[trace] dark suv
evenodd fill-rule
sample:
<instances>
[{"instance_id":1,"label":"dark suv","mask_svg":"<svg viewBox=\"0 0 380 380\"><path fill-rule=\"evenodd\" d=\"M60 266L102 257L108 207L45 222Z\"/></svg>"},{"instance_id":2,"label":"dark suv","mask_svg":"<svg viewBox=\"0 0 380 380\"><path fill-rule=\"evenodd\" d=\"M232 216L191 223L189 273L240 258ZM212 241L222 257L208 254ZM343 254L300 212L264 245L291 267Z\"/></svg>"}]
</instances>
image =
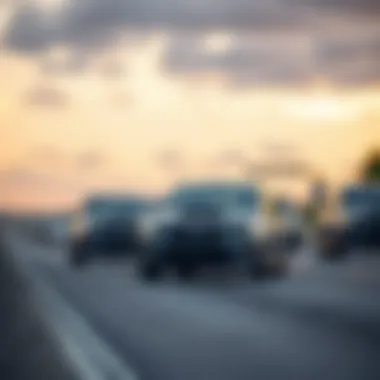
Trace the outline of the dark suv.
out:
<instances>
[{"instance_id":1,"label":"dark suv","mask_svg":"<svg viewBox=\"0 0 380 380\"><path fill-rule=\"evenodd\" d=\"M139 248L139 237L137 231L137 221L140 213L144 211L147 206L147 202L138 197L133 196L127 197L117 196L103 196L101 197L92 197L85 203L80 211L75 213L71 222L70 251L70 255L71 263L76 266L83 264L95 256L112 255L120 255L124 256Z\"/></svg>"},{"instance_id":2,"label":"dark suv","mask_svg":"<svg viewBox=\"0 0 380 380\"><path fill-rule=\"evenodd\" d=\"M164 272L169 267L175 268L180 277L189 277L201 267L212 265L231 265L241 269L253 277L260 276L266 273L272 273L283 268L285 255L275 248L276 241L282 234L281 226L272 219L265 206L264 197L256 187L249 183L243 182L202 182L184 184L175 189L159 207L144 216L141 221L140 228L142 239L142 251L140 263L140 272L143 277L150 279L155 278Z\"/></svg>"},{"instance_id":3,"label":"dark suv","mask_svg":"<svg viewBox=\"0 0 380 380\"><path fill-rule=\"evenodd\" d=\"M334 221L323 225L320 232L320 242L322 246L322 253L328 258L339 257L343 256L350 251L355 249L376 248L380 248L380 185L367 186L363 185L358 185L346 188L341 193L338 202L338 210Z\"/></svg>"}]
</instances>

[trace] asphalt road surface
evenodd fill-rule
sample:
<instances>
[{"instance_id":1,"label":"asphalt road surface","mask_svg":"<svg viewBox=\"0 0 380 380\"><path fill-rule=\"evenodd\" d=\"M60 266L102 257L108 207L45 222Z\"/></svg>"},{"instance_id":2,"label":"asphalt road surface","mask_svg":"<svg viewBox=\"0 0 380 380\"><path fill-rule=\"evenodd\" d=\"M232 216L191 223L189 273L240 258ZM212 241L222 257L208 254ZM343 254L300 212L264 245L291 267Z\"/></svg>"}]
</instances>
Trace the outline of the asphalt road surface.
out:
<instances>
[{"instance_id":1,"label":"asphalt road surface","mask_svg":"<svg viewBox=\"0 0 380 380\"><path fill-rule=\"evenodd\" d=\"M18 238L11 247L24 266L53 290L84 319L120 360L131 368L136 378L150 380L278 380L352 380L380 380L380 257L358 257L341 264L319 265L298 272L287 279L257 283L251 283L237 279L224 280L216 276L212 279L205 277L188 284L182 284L170 279L154 285L144 284L135 276L131 265L125 262L95 263L82 271L76 271L67 266L63 249L44 247Z\"/></svg>"}]
</instances>

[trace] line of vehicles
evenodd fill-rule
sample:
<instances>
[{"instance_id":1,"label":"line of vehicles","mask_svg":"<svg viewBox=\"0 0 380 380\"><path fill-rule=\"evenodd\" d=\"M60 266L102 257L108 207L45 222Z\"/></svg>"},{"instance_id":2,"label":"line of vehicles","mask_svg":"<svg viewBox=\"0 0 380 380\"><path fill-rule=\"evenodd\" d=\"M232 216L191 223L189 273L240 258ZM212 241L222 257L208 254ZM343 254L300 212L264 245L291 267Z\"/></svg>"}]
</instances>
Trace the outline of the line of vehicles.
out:
<instances>
[{"instance_id":1,"label":"line of vehicles","mask_svg":"<svg viewBox=\"0 0 380 380\"><path fill-rule=\"evenodd\" d=\"M138 273L146 280L157 279L172 269L183 279L191 278L201 269L208 266L234 268L252 279L286 274L288 268L290 255L305 243L310 231L301 208L284 200L275 200L250 182L238 181L202 181L183 183L172 189L164 198L152 201L138 196L91 196L72 217L70 233L70 262L76 267L81 267L99 255L134 255ZM323 256L331 258L345 255L351 247L375 243L380 247L380 186L358 186L345 189L333 205L327 205L326 212L321 212L321 217L316 229L316 243Z\"/></svg>"}]
</instances>

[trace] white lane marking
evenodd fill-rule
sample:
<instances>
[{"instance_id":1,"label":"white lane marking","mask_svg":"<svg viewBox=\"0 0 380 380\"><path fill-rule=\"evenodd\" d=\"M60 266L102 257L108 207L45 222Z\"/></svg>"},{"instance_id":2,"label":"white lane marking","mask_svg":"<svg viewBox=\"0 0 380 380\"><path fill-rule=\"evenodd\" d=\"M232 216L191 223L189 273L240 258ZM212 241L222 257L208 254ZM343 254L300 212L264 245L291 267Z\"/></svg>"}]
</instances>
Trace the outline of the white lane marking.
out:
<instances>
[{"instance_id":1,"label":"white lane marking","mask_svg":"<svg viewBox=\"0 0 380 380\"><path fill-rule=\"evenodd\" d=\"M102 380L107 379L122 380L133 380L137 379L136 373L127 367L123 360L119 358L115 351L100 338L82 316L60 296L58 292L39 278L35 282L39 289L46 312L50 317L51 324L61 342L62 347L81 373L84 379L93 380Z\"/></svg>"},{"instance_id":2,"label":"white lane marking","mask_svg":"<svg viewBox=\"0 0 380 380\"><path fill-rule=\"evenodd\" d=\"M62 247L52 246L48 246L41 244L26 237L23 234L16 230L17 231L10 231L6 235L7 239L7 243L10 247L14 254L17 254L17 259L26 262L35 261L48 263L49 264L59 265L66 261L67 255L67 251Z\"/></svg>"},{"instance_id":3,"label":"white lane marking","mask_svg":"<svg viewBox=\"0 0 380 380\"><path fill-rule=\"evenodd\" d=\"M84 317L63 299L62 296L35 271L20 256L21 247L12 241L7 241L8 250L18 264L20 269L29 280L35 291L36 296L35 300L43 311L43 315L46 319L51 332L56 338L59 345L63 353L72 364L83 380L136 380L137 376L106 342L99 337L97 333L93 330Z\"/></svg>"}]
</instances>

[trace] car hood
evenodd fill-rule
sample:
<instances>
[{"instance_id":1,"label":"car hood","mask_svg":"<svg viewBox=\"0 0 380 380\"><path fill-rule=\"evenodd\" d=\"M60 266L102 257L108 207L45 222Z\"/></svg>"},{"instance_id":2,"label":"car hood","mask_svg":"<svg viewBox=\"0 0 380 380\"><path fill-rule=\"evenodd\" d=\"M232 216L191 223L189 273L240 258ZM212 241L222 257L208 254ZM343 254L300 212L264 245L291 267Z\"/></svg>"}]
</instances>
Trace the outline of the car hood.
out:
<instances>
[{"instance_id":1,"label":"car hood","mask_svg":"<svg viewBox=\"0 0 380 380\"><path fill-rule=\"evenodd\" d=\"M255 214L250 210L241 209L232 207L225 206L211 205L203 206L205 205L200 205L187 208L180 210L178 219L180 223L190 223L204 225L206 224L217 225L241 224L250 221Z\"/></svg>"},{"instance_id":2,"label":"car hood","mask_svg":"<svg viewBox=\"0 0 380 380\"><path fill-rule=\"evenodd\" d=\"M93 228L96 229L105 229L103 228L111 229L124 228L133 224L135 220L135 218L131 217L109 217L107 218L95 218L92 223Z\"/></svg>"}]
</instances>

